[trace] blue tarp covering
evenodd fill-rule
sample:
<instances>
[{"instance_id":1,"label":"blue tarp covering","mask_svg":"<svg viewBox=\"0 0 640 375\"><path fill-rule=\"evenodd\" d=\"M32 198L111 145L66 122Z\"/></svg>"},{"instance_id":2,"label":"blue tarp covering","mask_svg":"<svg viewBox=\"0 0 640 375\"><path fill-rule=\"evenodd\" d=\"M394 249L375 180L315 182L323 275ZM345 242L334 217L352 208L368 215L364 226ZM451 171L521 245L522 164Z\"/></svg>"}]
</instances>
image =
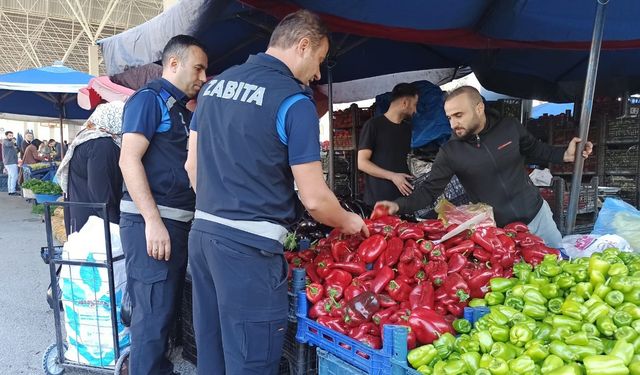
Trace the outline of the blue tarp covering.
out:
<instances>
[{"instance_id":1,"label":"blue tarp covering","mask_svg":"<svg viewBox=\"0 0 640 375\"><path fill-rule=\"evenodd\" d=\"M265 50L272 28L283 15L300 8L310 9L320 14L334 33L330 58L334 64L334 81L339 82L405 71L471 66L483 86L490 90L518 97L555 101L572 101L582 95L597 0L473 0L451 0L445 4L435 0L415 0L390 3L386 0L370 0L366 2L351 0L242 0L183 0L167 12L143 25L100 42L109 75L121 72L127 67L157 61L163 46L172 35L186 33L196 36L206 44L210 60L208 74L215 74L234 64L242 63L248 55ZM607 5L603 47L598 76L597 93L620 94L627 90L635 92L640 90L640 26L637 20L640 15L640 0L614 0Z\"/></svg>"}]
</instances>

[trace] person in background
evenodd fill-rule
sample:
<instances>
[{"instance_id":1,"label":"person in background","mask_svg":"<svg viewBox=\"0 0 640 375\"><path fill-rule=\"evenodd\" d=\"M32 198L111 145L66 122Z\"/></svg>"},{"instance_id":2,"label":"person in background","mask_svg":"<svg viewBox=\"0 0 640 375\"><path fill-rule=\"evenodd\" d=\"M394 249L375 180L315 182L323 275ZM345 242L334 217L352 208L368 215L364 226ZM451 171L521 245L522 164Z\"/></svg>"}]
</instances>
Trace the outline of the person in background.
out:
<instances>
[{"instance_id":1,"label":"person in background","mask_svg":"<svg viewBox=\"0 0 640 375\"><path fill-rule=\"evenodd\" d=\"M344 210L325 182L320 161L319 122L309 84L320 79L320 66L329 50L328 31L317 15L305 10L286 15L274 29L266 52L250 56L245 63L225 70L202 88L191 126L188 160L185 167L197 195L195 220L189 238L189 262L193 282L194 324L198 354L198 371L200 375L223 374L250 374L277 375L287 326L288 303L287 263L283 255L283 242L288 230L301 217L303 204L317 221L340 229L345 234L368 233L363 218ZM294 189L294 181L299 190L299 198Z\"/></svg>"},{"instance_id":2,"label":"person in background","mask_svg":"<svg viewBox=\"0 0 640 375\"><path fill-rule=\"evenodd\" d=\"M493 208L496 224L500 227L515 221L527 223L531 232L542 238L549 247L561 247L562 237L553 219L549 205L541 196L538 188L532 183L524 166L525 156L536 160L556 163L573 162L580 138L573 138L568 147L553 147L538 140L518 121L512 118L499 116L497 112L485 108L484 101L477 89L469 86L462 86L449 93L445 101L444 109L455 135L439 150L427 181L409 196L390 201L382 201L377 204L388 207L390 213L410 214L433 203L442 192L455 173L472 202L486 203ZM592 152L592 142L586 142L582 157L587 158Z\"/></svg>"},{"instance_id":3,"label":"person in background","mask_svg":"<svg viewBox=\"0 0 640 375\"><path fill-rule=\"evenodd\" d=\"M16 192L16 188L19 176L18 161L18 150L14 136L12 131L5 131L5 138L2 143L2 159L4 164L4 168L7 172L8 176L7 182L8 191L8 195L14 196L18 196L21 194Z\"/></svg>"},{"instance_id":4,"label":"person in background","mask_svg":"<svg viewBox=\"0 0 640 375\"><path fill-rule=\"evenodd\" d=\"M72 142L56 173L56 178L65 195L66 201L75 202L98 203L108 203L108 220L113 223L120 223L120 211L119 206L122 195L122 175L118 165L119 160L122 128L122 116L124 103L119 101L98 105L86 122L84 129L79 132ZM106 220L101 209L79 207L71 205L65 212L65 226L68 234L80 230L88 220L89 216L98 216Z\"/></svg>"},{"instance_id":5,"label":"person in background","mask_svg":"<svg viewBox=\"0 0 640 375\"><path fill-rule=\"evenodd\" d=\"M192 114L186 107L187 102L196 95L205 81L208 61L203 45L191 36L179 35L170 39L162 53L162 78L149 83L129 98L125 105L123 117L123 139L119 163L125 182L125 191L121 201L120 232L126 260L127 285L132 302L131 345L129 372L136 375L172 375L173 367L166 355L170 328L175 323L176 307L180 301L187 265L187 241L195 206L195 195L184 167L187 156L188 128Z\"/></svg>"},{"instance_id":6,"label":"person in background","mask_svg":"<svg viewBox=\"0 0 640 375\"><path fill-rule=\"evenodd\" d=\"M46 141L42 141L38 149L38 153L47 160L51 160L51 156L52 150L50 146L49 147L49 142L45 140Z\"/></svg>"},{"instance_id":7,"label":"person in background","mask_svg":"<svg viewBox=\"0 0 640 375\"><path fill-rule=\"evenodd\" d=\"M413 187L410 181L412 177L408 168L407 157L411 150L411 142L412 130L411 119L417 111L418 91L416 87L409 83L401 83L393 87L389 109L382 115L371 119L364 124L360 136L358 156L358 169L366 174L364 194L364 200L371 208L377 201L386 200L392 200L411 194Z\"/></svg>"},{"instance_id":8,"label":"person in background","mask_svg":"<svg viewBox=\"0 0 640 375\"><path fill-rule=\"evenodd\" d=\"M53 139L48 140L48 145L50 149L50 160L53 161L60 161L61 159L61 154L59 151L59 144Z\"/></svg>"},{"instance_id":9,"label":"person in background","mask_svg":"<svg viewBox=\"0 0 640 375\"><path fill-rule=\"evenodd\" d=\"M20 146L20 151L23 159L26 152L26 148L32 143L34 138L33 133L29 132L25 133L24 138L21 145Z\"/></svg>"},{"instance_id":10,"label":"person in background","mask_svg":"<svg viewBox=\"0 0 640 375\"><path fill-rule=\"evenodd\" d=\"M25 149L23 157L23 166L28 166L28 165L44 161L47 159L39 155L38 149L42 144L41 140L35 139L29 143Z\"/></svg>"}]
</instances>

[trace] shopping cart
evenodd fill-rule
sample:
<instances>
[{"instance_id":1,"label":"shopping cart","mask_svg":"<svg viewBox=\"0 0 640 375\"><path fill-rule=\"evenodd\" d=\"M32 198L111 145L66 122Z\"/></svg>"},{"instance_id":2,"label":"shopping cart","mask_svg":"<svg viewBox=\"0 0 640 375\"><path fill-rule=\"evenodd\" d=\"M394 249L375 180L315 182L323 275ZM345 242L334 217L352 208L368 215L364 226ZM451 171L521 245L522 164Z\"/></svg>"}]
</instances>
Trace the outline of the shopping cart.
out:
<instances>
[{"instance_id":1,"label":"shopping cart","mask_svg":"<svg viewBox=\"0 0 640 375\"><path fill-rule=\"evenodd\" d=\"M54 245L51 218L51 206L94 208L102 210L103 218L108 218L107 203L51 202L44 202L44 208L47 242L47 247L41 250L41 255L43 259L49 266L52 290L52 306L54 314L56 341L47 348L43 356L43 370L46 375L58 375L63 374L66 368L75 368L94 371L101 373L121 375L128 374L127 368L129 351L128 347L121 350L119 343L118 324L114 278L114 262L124 259L124 254L113 258L111 243L111 237L108 219L104 221L104 227L106 250L106 261L88 262L90 261L63 259L61 247ZM65 356L68 345L63 338L62 310L61 303L54 303L61 300L62 293L58 285L59 268L63 266L84 266L107 270L108 279L111 329L115 363L112 367L108 365L103 367L88 365L81 362L79 356L77 361L68 360ZM100 363L111 362L107 359L103 359L101 350L100 355ZM95 304L96 317L97 319L99 305Z\"/></svg>"}]
</instances>

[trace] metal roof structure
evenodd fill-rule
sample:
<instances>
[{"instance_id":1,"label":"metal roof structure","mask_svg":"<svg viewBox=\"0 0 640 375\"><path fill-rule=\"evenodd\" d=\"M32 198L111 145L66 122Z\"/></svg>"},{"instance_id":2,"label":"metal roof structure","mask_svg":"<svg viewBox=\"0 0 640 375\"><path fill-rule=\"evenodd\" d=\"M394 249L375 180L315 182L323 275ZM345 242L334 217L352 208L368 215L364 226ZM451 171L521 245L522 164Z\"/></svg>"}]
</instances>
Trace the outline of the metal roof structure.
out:
<instances>
[{"instance_id":1,"label":"metal roof structure","mask_svg":"<svg viewBox=\"0 0 640 375\"><path fill-rule=\"evenodd\" d=\"M89 67L88 49L95 41L121 32L141 24L163 12L163 0L0 0L0 74L36 67L49 66L55 61L62 61L67 67L88 73ZM103 75L105 70L100 57L99 73Z\"/></svg>"}]
</instances>

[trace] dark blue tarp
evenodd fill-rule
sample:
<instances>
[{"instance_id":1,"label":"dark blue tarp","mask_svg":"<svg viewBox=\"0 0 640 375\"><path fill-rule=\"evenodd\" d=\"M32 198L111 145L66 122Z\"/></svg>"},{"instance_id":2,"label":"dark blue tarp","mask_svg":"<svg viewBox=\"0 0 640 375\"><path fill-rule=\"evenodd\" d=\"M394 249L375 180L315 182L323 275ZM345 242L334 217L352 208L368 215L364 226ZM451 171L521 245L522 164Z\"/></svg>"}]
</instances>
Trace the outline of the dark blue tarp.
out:
<instances>
[{"instance_id":1,"label":"dark blue tarp","mask_svg":"<svg viewBox=\"0 0 640 375\"><path fill-rule=\"evenodd\" d=\"M159 60L160 52L168 39L177 33L187 33L202 39L207 46L210 60L208 74L215 74L232 65L242 63L249 54L265 50L270 33L279 18L295 9L304 8L318 12L334 32L330 60L335 63L334 80L340 82L404 71L471 66L485 88L518 97L558 101L570 101L580 97L583 89L597 0L451 0L444 3L434 0L411 0L391 3L387 0L370 0L365 2L352 0L242 0L184 0L160 16L137 28L100 41L109 75L121 72L128 66L135 66ZM640 15L640 0L615 0L608 3L605 22L603 50L599 68L597 92L615 94L640 91L640 23L636 21Z\"/></svg>"}]
</instances>

